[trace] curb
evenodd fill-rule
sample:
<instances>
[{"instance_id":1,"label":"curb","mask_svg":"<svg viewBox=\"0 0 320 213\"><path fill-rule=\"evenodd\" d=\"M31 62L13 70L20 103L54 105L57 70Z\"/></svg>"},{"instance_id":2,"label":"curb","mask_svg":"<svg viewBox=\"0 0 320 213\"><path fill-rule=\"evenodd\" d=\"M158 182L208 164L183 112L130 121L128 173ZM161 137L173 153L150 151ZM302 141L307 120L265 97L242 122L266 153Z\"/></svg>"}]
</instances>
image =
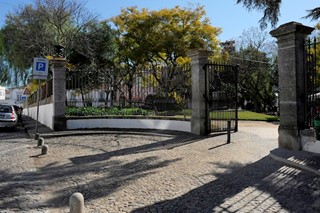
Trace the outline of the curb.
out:
<instances>
[{"instance_id":1,"label":"curb","mask_svg":"<svg viewBox=\"0 0 320 213\"><path fill-rule=\"evenodd\" d=\"M297 163L292 161L285 158L283 158L273 154L270 152L269 156L273 159L277 161L285 164L289 166L310 172L319 176L320 176L320 171L317 170L302 164Z\"/></svg>"},{"instance_id":2,"label":"curb","mask_svg":"<svg viewBox=\"0 0 320 213\"><path fill-rule=\"evenodd\" d=\"M156 130L142 131L135 131L132 129L107 129L103 130L99 129L101 130L81 130L71 131L73 130L67 131L60 131L48 133L42 133L40 132L41 137L46 138L62 137L73 136L97 135L106 134L124 134L135 135L156 136L166 136L168 137L176 135L182 135L178 133L180 132L178 131L171 131L173 132L167 131ZM28 135L31 139L35 137L35 133L28 130L28 126L26 124L25 126L25 130ZM189 137L193 137L197 138L198 137L191 134L185 134L183 135L188 135Z\"/></svg>"}]
</instances>

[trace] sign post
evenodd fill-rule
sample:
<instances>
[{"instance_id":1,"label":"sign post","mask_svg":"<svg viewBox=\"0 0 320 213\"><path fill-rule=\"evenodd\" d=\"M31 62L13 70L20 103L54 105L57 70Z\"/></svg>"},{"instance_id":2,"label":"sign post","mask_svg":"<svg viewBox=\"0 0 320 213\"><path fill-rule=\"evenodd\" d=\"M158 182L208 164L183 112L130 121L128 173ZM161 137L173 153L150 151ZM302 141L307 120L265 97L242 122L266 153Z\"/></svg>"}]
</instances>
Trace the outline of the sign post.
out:
<instances>
[{"instance_id":1,"label":"sign post","mask_svg":"<svg viewBox=\"0 0 320 213\"><path fill-rule=\"evenodd\" d=\"M37 100L37 109L36 126L35 133L38 133L38 127L39 111L40 93L40 81L41 79L45 80L47 79L49 62L48 63L48 59L44 58L34 58L33 63L33 79L38 79L38 83Z\"/></svg>"}]
</instances>

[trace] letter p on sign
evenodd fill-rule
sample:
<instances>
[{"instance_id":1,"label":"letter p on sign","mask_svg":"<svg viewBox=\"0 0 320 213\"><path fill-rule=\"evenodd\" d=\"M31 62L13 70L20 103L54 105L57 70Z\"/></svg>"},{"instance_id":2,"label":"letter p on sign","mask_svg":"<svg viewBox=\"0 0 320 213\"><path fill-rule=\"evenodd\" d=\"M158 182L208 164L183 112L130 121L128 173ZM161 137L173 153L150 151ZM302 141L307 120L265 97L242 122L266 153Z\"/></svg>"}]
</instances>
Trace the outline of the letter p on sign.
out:
<instances>
[{"instance_id":1,"label":"letter p on sign","mask_svg":"<svg viewBox=\"0 0 320 213\"><path fill-rule=\"evenodd\" d=\"M46 63L42 62L37 62L36 68L37 66L36 70L39 71L43 71L44 72L46 68Z\"/></svg>"}]
</instances>

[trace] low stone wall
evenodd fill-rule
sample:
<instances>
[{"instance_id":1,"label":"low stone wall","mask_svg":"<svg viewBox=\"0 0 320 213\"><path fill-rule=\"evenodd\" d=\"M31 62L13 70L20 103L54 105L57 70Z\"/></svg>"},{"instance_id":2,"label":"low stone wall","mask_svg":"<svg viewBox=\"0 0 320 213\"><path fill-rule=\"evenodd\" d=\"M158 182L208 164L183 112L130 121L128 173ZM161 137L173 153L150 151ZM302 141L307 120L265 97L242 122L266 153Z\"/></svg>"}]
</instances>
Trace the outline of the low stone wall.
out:
<instances>
[{"instance_id":1,"label":"low stone wall","mask_svg":"<svg viewBox=\"0 0 320 213\"><path fill-rule=\"evenodd\" d=\"M68 117L67 120L67 129L70 130L82 129L103 128L109 128L132 129L149 129L170 130L187 132L191 132L191 123L189 119L188 121L182 120L173 120L150 118L140 118L136 117L132 118L128 118L124 117L120 118L116 118L112 117L108 118L94 117Z\"/></svg>"}]
</instances>

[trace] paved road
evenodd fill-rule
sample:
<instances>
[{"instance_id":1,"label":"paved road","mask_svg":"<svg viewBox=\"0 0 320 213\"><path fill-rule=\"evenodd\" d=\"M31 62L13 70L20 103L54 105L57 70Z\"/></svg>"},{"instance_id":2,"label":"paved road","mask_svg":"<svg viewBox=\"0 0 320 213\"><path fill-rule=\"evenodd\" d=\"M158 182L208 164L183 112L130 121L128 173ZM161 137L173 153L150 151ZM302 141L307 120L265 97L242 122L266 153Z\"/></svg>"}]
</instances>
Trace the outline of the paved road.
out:
<instances>
[{"instance_id":1,"label":"paved road","mask_svg":"<svg viewBox=\"0 0 320 213\"><path fill-rule=\"evenodd\" d=\"M239 132L232 134L232 144L226 144L226 135L211 137L197 137L189 134L166 132L107 132L103 134L46 138L45 143L50 147L48 156L39 156L40 150L35 147L37 142L32 139L25 138L23 134L16 138L0 139L0 149L5 151L0 152L0 166L1 170L0 187L0 212L68 212L68 199L73 192L81 192L85 198L86 212L273 212L320 212L320 196L319 176L286 166L268 157L269 151L277 148L277 125L272 123L254 122L241 122Z\"/></svg>"},{"instance_id":2,"label":"paved road","mask_svg":"<svg viewBox=\"0 0 320 213\"><path fill-rule=\"evenodd\" d=\"M41 190L38 185L34 182L34 178L31 174L36 170L30 158L30 150L34 147L27 135L23 126L19 125L16 131L5 129L0 129L0 212L37 212L37 211L41 212L45 209L38 208L41 203L39 196L41 194Z\"/></svg>"}]
</instances>

